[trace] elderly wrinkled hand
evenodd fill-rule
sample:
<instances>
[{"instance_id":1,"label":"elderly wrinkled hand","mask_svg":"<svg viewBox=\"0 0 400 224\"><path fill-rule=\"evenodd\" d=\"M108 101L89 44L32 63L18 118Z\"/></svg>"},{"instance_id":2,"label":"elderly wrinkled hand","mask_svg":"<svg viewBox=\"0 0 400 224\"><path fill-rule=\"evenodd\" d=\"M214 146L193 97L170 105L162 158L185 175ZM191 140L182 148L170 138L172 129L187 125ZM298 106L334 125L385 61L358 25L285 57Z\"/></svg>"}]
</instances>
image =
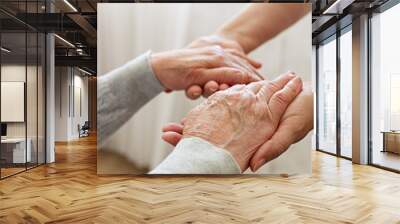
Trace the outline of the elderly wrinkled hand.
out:
<instances>
[{"instance_id":1,"label":"elderly wrinkled hand","mask_svg":"<svg viewBox=\"0 0 400 224\"><path fill-rule=\"evenodd\" d=\"M263 165L276 158L288 149L293 144L304 138L313 128L313 93L310 85L305 85L300 93L287 108L280 121L278 128L270 139L262 145L259 148L252 157L250 161L250 168L254 171L258 170ZM162 130L163 134L162 136L163 140L175 146L182 139L183 124L171 123L164 126Z\"/></svg>"},{"instance_id":2,"label":"elderly wrinkled hand","mask_svg":"<svg viewBox=\"0 0 400 224\"><path fill-rule=\"evenodd\" d=\"M226 90L218 92L213 95L201 104L189 112L185 118L182 132L183 138L190 137L199 137L213 144L230 152L240 167L242 171L246 170L249 166L249 161L260 146L272 136L277 128L281 117L284 113L287 107L296 97L302 89L302 82L300 78L291 73L287 73L272 81L262 81L256 82L246 85L236 85Z\"/></svg>"},{"instance_id":3,"label":"elderly wrinkled hand","mask_svg":"<svg viewBox=\"0 0 400 224\"><path fill-rule=\"evenodd\" d=\"M255 70L249 63L250 59L243 54L233 51L228 51L219 46L208 46L208 47L188 49L182 49L152 54L150 61L154 72L156 76L164 87L168 90L184 90L194 85L202 87L210 81L220 83L224 83L228 85L245 84L262 79ZM195 92L194 95L201 96L201 92Z\"/></svg>"}]
</instances>

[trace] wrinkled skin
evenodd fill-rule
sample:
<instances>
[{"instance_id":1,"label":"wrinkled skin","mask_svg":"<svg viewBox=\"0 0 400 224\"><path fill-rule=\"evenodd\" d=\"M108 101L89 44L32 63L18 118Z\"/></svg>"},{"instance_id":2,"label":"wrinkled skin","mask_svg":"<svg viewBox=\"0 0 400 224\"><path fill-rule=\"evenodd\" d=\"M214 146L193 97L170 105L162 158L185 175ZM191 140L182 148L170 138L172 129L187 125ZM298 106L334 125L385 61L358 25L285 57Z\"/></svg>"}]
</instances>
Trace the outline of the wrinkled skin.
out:
<instances>
[{"instance_id":1,"label":"wrinkled skin","mask_svg":"<svg viewBox=\"0 0 400 224\"><path fill-rule=\"evenodd\" d=\"M259 147L250 160L250 166L253 171L257 170L266 163L276 158L288 149L290 145L299 141L305 137L313 128L313 93L310 86L306 85L300 93L287 108L282 117L281 118L279 125L275 132L270 139ZM163 134L162 136L163 140L174 146L182 139L183 124L175 123L165 124L162 130Z\"/></svg>"},{"instance_id":2,"label":"wrinkled skin","mask_svg":"<svg viewBox=\"0 0 400 224\"><path fill-rule=\"evenodd\" d=\"M210 47L187 49L182 49L152 54L150 61L154 72L156 76L162 84L167 90L183 90L193 85L203 86L210 80L220 83L225 83L229 85L242 84L261 80L257 73L255 73L247 58L244 54L235 54L230 51L225 50L219 46L212 46Z\"/></svg>"},{"instance_id":3,"label":"wrinkled skin","mask_svg":"<svg viewBox=\"0 0 400 224\"><path fill-rule=\"evenodd\" d=\"M236 85L226 90L218 92L213 95L201 104L188 113L184 120L184 124L182 133L184 138L189 137L199 137L213 144L230 152L240 167L242 171L246 170L249 166L249 162L252 156L262 144L271 138L278 126L279 122L287 107L296 97L302 89L302 82L300 78L291 73L287 73L270 82L266 81L255 82L248 85Z\"/></svg>"}]
</instances>

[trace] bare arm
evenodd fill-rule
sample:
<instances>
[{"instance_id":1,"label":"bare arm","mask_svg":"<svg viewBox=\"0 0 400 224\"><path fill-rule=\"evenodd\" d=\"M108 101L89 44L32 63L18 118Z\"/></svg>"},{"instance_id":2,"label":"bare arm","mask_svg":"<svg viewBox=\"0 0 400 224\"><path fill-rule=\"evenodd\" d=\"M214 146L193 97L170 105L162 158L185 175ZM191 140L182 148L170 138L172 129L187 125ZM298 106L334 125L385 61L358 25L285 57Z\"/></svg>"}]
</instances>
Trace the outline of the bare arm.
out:
<instances>
[{"instance_id":1,"label":"bare arm","mask_svg":"<svg viewBox=\"0 0 400 224\"><path fill-rule=\"evenodd\" d=\"M239 43L245 52L246 53L250 52L265 42L271 39L284 30L299 20L310 11L310 4L302 4L296 3L282 4L260 3L253 3L231 21L224 25L217 31L217 35L233 40Z\"/></svg>"},{"instance_id":2,"label":"bare arm","mask_svg":"<svg viewBox=\"0 0 400 224\"><path fill-rule=\"evenodd\" d=\"M311 8L311 4L295 3L276 4L274 3L255 3L251 5L230 21L229 21L213 34L199 38L192 42L187 46L190 48L195 48L214 45L218 45L226 49L233 49L247 54L265 42L271 39L295 23L308 13ZM217 83L214 81L210 81L204 86L204 90L199 86L192 86L186 89L186 95L190 98L195 99L202 93L206 98L218 90L226 89L228 86L222 83ZM255 61L250 61L250 64L258 69L262 64Z\"/></svg>"}]
</instances>

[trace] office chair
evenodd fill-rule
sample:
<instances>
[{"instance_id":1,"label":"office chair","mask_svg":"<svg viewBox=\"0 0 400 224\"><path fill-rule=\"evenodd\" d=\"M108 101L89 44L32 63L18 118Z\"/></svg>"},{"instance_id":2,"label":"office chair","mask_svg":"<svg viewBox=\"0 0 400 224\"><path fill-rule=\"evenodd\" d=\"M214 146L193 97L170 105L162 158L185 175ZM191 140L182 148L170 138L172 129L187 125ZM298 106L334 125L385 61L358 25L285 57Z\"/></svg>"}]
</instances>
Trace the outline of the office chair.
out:
<instances>
[{"instance_id":1,"label":"office chair","mask_svg":"<svg viewBox=\"0 0 400 224\"><path fill-rule=\"evenodd\" d=\"M87 137L89 135L89 131L90 127L89 121L85 121L85 122L82 126L81 128L79 124L78 126L79 134L79 138L83 137Z\"/></svg>"}]
</instances>

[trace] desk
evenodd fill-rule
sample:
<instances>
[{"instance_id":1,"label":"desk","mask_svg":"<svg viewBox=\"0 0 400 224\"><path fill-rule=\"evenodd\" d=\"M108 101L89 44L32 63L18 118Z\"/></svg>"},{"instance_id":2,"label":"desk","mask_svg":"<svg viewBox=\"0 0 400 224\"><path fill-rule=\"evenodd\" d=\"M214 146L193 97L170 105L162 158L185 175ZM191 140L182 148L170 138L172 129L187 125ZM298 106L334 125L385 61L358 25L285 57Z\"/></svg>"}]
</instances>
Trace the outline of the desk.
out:
<instances>
[{"instance_id":1,"label":"desk","mask_svg":"<svg viewBox=\"0 0 400 224\"><path fill-rule=\"evenodd\" d=\"M398 154L400 154L400 132L398 131L383 131L380 133L383 133L383 148L382 152L390 152Z\"/></svg>"},{"instance_id":2,"label":"desk","mask_svg":"<svg viewBox=\"0 0 400 224\"><path fill-rule=\"evenodd\" d=\"M25 149L25 138L7 138L5 139L1 139L1 150L2 150L1 154L2 158L0 159L4 159L7 163L20 163L31 162L31 146L32 142L30 138L27 138L27 143L26 152Z\"/></svg>"}]
</instances>

